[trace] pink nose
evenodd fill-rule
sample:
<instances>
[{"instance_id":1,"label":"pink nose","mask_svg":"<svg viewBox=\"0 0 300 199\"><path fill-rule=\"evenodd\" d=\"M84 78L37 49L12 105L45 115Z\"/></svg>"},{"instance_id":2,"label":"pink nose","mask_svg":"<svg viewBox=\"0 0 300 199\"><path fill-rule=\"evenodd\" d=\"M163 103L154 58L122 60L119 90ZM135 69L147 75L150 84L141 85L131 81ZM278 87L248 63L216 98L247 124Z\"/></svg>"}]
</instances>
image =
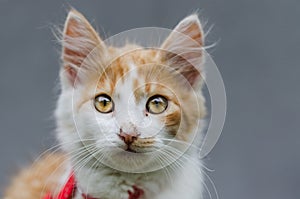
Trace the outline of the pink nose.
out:
<instances>
[{"instance_id":1,"label":"pink nose","mask_svg":"<svg viewBox=\"0 0 300 199\"><path fill-rule=\"evenodd\" d=\"M126 144L129 146L130 145L138 138L139 134L135 132L131 133L126 133L122 131L120 131L120 133L118 135L125 143Z\"/></svg>"}]
</instances>

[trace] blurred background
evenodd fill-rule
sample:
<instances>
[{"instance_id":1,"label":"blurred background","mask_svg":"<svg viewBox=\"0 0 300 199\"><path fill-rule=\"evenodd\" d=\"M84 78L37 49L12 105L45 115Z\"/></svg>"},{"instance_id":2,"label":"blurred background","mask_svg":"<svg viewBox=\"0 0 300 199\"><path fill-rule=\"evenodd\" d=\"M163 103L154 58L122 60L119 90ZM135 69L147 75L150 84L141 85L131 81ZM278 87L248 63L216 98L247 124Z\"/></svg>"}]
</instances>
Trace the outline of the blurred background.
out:
<instances>
[{"instance_id":1,"label":"blurred background","mask_svg":"<svg viewBox=\"0 0 300 199\"><path fill-rule=\"evenodd\" d=\"M27 165L40 154L55 143L54 134L55 123L52 116L57 96L59 61L59 47L51 31L51 27L62 24L66 16L66 12L71 5L84 14L92 23L109 36L135 27L154 26L172 28L180 19L197 10L206 30L214 25L207 38L208 45L217 42L217 46L209 51L213 57L223 77L227 93L228 107L226 122L221 136L216 146L206 159L206 165L214 171L208 173L215 185L221 199L275 199L300 198L300 127L300 88L300 0L229 0L225 1L215 0L190 0L180 1L166 0L138 1L140 0L122 1L111 0L107 1L63 1L59 0L45 1L31 1L0 0L0 127L0 186L2 191L9 181L9 177L16 173L23 166ZM214 192L211 186L209 191Z\"/></svg>"}]
</instances>

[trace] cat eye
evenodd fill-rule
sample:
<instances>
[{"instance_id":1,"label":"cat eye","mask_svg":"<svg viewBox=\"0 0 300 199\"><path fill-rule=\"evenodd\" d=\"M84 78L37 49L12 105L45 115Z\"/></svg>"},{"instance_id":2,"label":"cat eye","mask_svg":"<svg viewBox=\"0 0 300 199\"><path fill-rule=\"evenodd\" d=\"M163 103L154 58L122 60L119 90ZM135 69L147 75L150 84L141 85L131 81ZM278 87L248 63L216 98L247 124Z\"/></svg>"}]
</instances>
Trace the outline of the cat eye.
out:
<instances>
[{"instance_id":1,"label":"cat eye","mask_svg":"<svg viewBox=\"0 0 300 199\"><path fill-rule=\"evenodd\" d=\"M102 113L108 113L112 112L114 108L114 104L110 96L109 96L105 94L101 94L101 95L96 96L94 100L94 105L97 111L101 112Z\"/></svg>"},{"instance_id":2,"label":"cat eye","mask_svg":"<svg viewBox=\"0 0 300 199\"><path fill-rule=\"evenodd\" d=\"M150 97L146 104L146 108L149 113L155 114L159 114L163 112L167 109L168 104L168 100L164 97L159 95L155 95L155 96Z\"/></svg>"}]
</instances>

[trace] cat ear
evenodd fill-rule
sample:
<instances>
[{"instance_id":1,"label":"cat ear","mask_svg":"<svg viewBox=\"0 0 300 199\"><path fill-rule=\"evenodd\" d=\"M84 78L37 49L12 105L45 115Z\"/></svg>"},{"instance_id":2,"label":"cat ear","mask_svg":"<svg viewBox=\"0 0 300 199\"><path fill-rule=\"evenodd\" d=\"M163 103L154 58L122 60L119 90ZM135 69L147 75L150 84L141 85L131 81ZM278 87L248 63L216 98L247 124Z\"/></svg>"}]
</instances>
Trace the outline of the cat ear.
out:
<instances>
[{"instance_id":1,"label":"cat ear","mask_svg":"<svg viewBox=\"0 0 300 199\"><path fill-rule=\"evenodd\" d=\"M203 62L203 56L204 36L203 32L198 16L194 14L185 18L177 25L164 42L161 47L162 51L162 57L163 61L166 61L168 66L172 67L183 75L192 87L196 84L200 78L200 73L201 65Z\"/></svg>"},{"instance_id":2,"label":"cat ear","mask_svg":"<svg viewBox=\"0 0 300 199\"><path fill-rule=\"evenodd\" d=\"M98 35L94 29L81 13L73 9L68 13L63 32L62 51L63 70L63 75L67 77L67 82L73 86L76 78L79 78L78 71L83 68L88 66L84 64L85 59L95 48L99 49L104 48L103 42ZM80 81L80 78L75 81ZM88 70L88 68L84 68Z\"/></svg>"}]
</instances>

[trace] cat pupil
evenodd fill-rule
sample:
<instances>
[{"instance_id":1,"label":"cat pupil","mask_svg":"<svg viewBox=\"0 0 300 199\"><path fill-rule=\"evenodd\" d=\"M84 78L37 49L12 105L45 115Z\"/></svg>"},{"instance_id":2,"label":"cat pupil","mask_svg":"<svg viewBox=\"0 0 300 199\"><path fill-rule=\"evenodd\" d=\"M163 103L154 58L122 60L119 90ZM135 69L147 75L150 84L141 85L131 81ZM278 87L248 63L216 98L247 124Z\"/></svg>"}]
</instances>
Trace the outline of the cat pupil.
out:
<instances>
[{"instance_id":1,"label":"cat pupil","mask_svg":"<svg viewBox=\"0 0 300 199\"><path fill-rule=\"evenodd\" d=\"M108 100L107 99L103 99L102 104L103 102L103 106L107 106Z\"/></svg>"}]
</instances>

